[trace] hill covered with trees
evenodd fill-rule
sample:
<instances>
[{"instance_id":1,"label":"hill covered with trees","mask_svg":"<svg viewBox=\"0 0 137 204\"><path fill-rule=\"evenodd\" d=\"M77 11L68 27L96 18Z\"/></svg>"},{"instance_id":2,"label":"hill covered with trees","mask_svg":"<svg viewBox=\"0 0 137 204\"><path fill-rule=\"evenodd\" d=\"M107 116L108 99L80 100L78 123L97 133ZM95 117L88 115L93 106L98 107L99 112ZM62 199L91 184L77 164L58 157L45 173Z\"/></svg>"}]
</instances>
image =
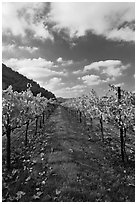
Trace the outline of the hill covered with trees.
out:
<instances>
[{"instance_id":1,"label":"hill covered with trees","mask_svg":"<svg viewBox=\"0 0 137 204\"><path fill-rule=\"evenodd\" d=\"M6 66L6 65L2 63L2 89L4 89L8 88L9 85L12 85L14 91L15 90L19 92L23 91L27 89L27 84L30 83L32 85L31 90L33 93L35 97L38 93L39 93L43 94L41 95L47 98L48 99L52 98L56 98L54 94L53 93L49 91L44 89L45 88L40 87L40 85L34 81L30 79L29 79L21 74L17 73L19 72L14 71L10 68Z\"/></svg>"}]
</instances>

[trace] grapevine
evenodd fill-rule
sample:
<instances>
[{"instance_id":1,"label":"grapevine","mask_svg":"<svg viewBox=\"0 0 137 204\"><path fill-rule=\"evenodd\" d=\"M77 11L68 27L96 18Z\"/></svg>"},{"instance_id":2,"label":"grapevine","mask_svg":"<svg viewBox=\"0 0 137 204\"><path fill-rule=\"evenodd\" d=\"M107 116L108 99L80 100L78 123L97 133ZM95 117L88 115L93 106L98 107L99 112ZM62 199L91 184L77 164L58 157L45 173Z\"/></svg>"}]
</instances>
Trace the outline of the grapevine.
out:
<instances>
[{"instance_id":1,"label":"grapevine","mask_svg":"<svg viewBox=\"0 0 137 204\"><path fill-rule=\"evenodd\" d=\"M30 86L28 86L28 89L19 93L17 91L13 91L12 86L10 86L5 90L3 90L2 95L2 127L3 135L6 134L7 140L7 169L10 169L10 158L11 152L10 148L11 140L11 134L15 129L20 128L25 125L26 125L25 137L25 141L24 142L26 146L28 141L27 134L30 122L34 120L36 121L36 124L35 135L37 134L38 122L39 117L40 119L40 125L43 116L43 124L44 122L45 113L47 112L51 113L51 109L53 110L53 104L52 106L51 104L52 108L49 106L48 108L48 103L52 102L47 99L48 98L41 97L41 94L36 95L38 96L33 96L33 95L30 89Z\"/></svg>"},{"instance_id":2,"label":"grapevine","mask_svg":"<svg viewBox=\"0 0 137 204\"><path fill-rule=\"evenodd\" d=\"M62 103L62 106L70 112L77 117L80 122L84 121L85 125L86 124L86 120L90 120L92 126L92 120L95 119L99 119L100 123L101 133L102 137L102 141L104 141L103 122L107 122L106 123L110 122L112 123L119 128L120 132L121 148L121 154L123 162L125 161L126 154L125 147L126 135L126 131L130 129L134 131L135 121L135 95L134 93L123 90L119 87L119 88L114 85L109 85L109 90L106 95L107 96L101 97L97 96L96 92L92 89L89 93L80 97L74 98L68 100L64 103Z\"/></svg>"}]
</instances>

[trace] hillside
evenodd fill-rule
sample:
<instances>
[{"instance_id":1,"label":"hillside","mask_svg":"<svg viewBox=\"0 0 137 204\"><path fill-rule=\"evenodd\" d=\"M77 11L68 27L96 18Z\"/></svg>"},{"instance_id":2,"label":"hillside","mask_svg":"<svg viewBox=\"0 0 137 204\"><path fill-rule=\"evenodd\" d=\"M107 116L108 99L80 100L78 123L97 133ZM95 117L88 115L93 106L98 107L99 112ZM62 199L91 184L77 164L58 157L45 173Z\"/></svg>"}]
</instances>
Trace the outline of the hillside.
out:
<instances>
[{"instance_id":1,"label":"hillside","mask_svg":"<svg viewBox=\"0 0 137 204\"><path fill-rule=\"evenodd\" d=\"M21 74L17 73L19 72L14 71L10 68L8 67L4 64L2 64L2 89L6 89L9 85L12 85L14 91L15 90L19 92L20 92L27 89L27 84L30 83L32 85L31 90L35 96L36 95L39 93L43 94L41 95L49 99L50 98L56 98L54 94L43 88L38 84L34 81L29 79Z\"/></svg>"}]
</instances>

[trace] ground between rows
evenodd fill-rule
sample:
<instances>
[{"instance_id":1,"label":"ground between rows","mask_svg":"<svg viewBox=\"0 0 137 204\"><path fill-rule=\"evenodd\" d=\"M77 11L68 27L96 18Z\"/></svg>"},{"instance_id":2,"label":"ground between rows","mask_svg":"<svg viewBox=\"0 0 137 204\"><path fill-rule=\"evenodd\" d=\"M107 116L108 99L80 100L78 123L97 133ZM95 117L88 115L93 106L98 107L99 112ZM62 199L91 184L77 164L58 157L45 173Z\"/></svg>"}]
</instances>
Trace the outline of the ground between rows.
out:
<instances>
[{"instance_id":1,"label":"ground between rows","mask_svg":"<svg viewBox=\"0 0 137 204\"><path fill-rule=\"evenodd\" d=\"M27 147L23 147L23 137L21 134L13 136L12 143L12 168L10 172L7 172L5 166L5 141L3 138L3 201L25 201L62 202L85 202L83 201L92 202L104 201L114 202L127 201L132 203L135 199L134 172L134 164L129 164L125 168L121 162L120 156L107 145L100 141L98 128L94 128L89 131L84 125L77 122L75 118L72 118L63 108L58 107L36 136L33 136L33 126L30 132L30 141Z\"/></svg>"}]
</instances>

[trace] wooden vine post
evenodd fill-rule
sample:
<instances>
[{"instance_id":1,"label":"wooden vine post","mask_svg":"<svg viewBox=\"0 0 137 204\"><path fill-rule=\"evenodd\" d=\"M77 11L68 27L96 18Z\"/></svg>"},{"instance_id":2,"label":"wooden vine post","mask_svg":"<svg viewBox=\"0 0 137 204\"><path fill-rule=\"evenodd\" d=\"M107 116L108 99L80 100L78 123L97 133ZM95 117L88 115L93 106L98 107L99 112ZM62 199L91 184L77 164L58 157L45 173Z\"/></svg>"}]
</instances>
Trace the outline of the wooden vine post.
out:
<instances>
[{"instance_id":1,"label":"wooden vine post","mask_svg":"<svg viewBox=\"0 0 137 204\"><path fill-rule=\"evenodd\" d=\"M121 110L119 110L119 115L120 121L119 119L120 127L120 133L121 147L121 153L122 161L125 162L125 150L124 152L125 148L124 136L124 132L121 118ZM118 103L120 106L121 102L121 89L122 88L118 87Z\"/></svg>"},{"instance_id":2,"label":"wooden vine post","mask_svg":"<svg viewBox=\"0 0 137 204\"><path fill-rule=\"evenodd\" d=\"M101 128L102 140L104 143L104 138L103 125L103 117L101 113L100 122Z\"/></svg>"},{"instance_id":3,"label":"wooden vine post","mask_svg":"<svg viewBox=\"0 0 137 204\"><path fill-rule=\"evenodd\" d=\"M93 126L93 119L94 118L90 117L91 129Z\"/></svg>"},{"instance_id":4,"label":"wooden vine post","mask_svg":"<svg viewBox=\"0 0 137 204\"><path fill-rule=\"evenodd\" d=\"M80 124L82 121L82 114L80 110L79 115Z\"/></svg>"},{"instance_id":5,"label":"wooden vine post","mask_svg":"<svg viewBox=\"0 0 137 204\"><path fill-rule=\"evenodd\" d=\"M42 117L40 115L39 124L40 130L42 127Z\"/></svg>"},{"instance_id":6,"label":"wooden vine post","mask_svg":"<svg viewBox=\"0 0 137 204\"><path fill-rule=\"evenodd\" d=\"M28 140L27 136L29 124L29 119L26 124L25 139L25 147L27 144Z\"/></svg>"},{"instance_id":7,"label":"wooden vine post","mask_svg":"<svg viewBox=\"0 0 137 204\"><path fill-rule=\"evenodd\" d=\"M43 111L42 115L43 121L42 119L44 125L45 120L44 122L44 118L45 116L44 111Z\"/></svg>"},{"instance_id":8,"label":"wooden vine post","mask_svg":"<svg viewBox=\"0 0 137 204\"><path fill-rule=\"evenodd\" d=\"M11 162L11 147L10 149L11 143L11 128L10 123L9 119L10 121L9 116L8 114L7 123L6 133L7 139L7 170L10 170Z\"/></svg>"},{"instance_id":9,"label":"wooden vine post","mask_svg":"<svg viewBox=\"0 0 137 204\"><path fill-rule=\"evenodd\" d=\"M38 122L38 115L36 118L36 124L35 135L37 134Z\"/></svg>"}]
</instances>

